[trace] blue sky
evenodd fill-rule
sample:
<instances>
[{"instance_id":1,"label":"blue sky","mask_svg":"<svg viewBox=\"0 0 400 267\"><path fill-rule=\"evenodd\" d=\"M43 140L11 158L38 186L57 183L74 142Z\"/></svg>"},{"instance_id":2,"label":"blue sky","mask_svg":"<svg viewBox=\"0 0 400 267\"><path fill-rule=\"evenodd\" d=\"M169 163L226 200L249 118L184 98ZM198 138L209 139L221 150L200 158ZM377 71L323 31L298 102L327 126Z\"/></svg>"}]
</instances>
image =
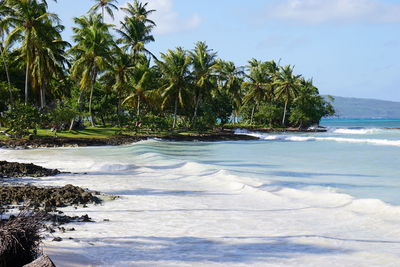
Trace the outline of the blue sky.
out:
<instances>
[{"instance_id":1,"label":"blue sky","mask_svg":"<svg viewBox=\"0 0 400 267\"><path fill-rule=\"evenodd\" d=\"M226 0L149 0L149 6L157 11L152 18L158 26L154 33L156 41L148 46L151 51L156 54L178 46L191 49L196 41L206 41L210 48L218 52L219 57L233 61L239 65L245 65L250 58L281 61L281 64L294 64L296 72L308 78L313 78L321 93L342 96L385 99L385 100L400 101L400 0ZM83 15L95 2L91 0L58 0L58 3L49 2L50 10L58 14L67 28L64 35L68 41L72 34L71 30L73 17ZM115 24L124 16L121 12L117 12ZM128 1L120 0L118 5L122 6Z\"/></svg>"}]
</instances>

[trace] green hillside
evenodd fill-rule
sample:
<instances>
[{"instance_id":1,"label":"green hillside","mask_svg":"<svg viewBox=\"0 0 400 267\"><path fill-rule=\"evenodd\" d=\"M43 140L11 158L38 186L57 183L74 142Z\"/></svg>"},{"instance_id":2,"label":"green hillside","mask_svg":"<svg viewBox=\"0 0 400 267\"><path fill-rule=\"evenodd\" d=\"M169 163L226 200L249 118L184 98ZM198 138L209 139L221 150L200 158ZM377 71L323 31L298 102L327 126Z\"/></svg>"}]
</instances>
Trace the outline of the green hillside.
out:
<instances>
[{"instance_id":1,"label":"green hillside","mask_svg":"<svg viewBox=\"0 0 400 267\"><path fill-rule=\"evenodd\" d=\"M400 102L385 101L381 100L356 98L342 97L334 96L335 100L333 103L336 111L336 116L343 118L400 118Z\"/></svg>"}]
</instances>

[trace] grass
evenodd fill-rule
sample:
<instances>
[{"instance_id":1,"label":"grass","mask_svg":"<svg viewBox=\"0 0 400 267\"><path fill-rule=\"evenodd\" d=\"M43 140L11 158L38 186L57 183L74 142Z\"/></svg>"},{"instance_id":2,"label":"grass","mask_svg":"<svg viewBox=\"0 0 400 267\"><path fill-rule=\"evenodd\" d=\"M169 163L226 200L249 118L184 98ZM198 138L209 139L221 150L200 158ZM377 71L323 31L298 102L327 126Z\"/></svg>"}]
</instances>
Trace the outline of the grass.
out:
<instances>
[{"instance_id":1,"label":"grass","mask_svg":"<svg viewBox=\"0 0 400 267\"><path fill-rule=\"evenodd\" d=\"M93 127L90 127L80 130L65 131L61 132L57 132L57 136L63 138L107 138L111 137L120 132L120 128L111 128ZM40 129L37 131L37 135L39 138L44 137L53 137L55 136L54 132L52 132L48 129Z\"/></svg>"},{"instance_id":2,"label":"grass","mask_svg":"<svg viewBox=\"0 0 400 267\"><path fill-rule=\"evenodd\" d=\"M212 130L206 131L183 130L183 129L172 131L159 131L155 132L143 130L139 131L141 132L123 131L119 128L113 127L88 127L81 130L77 130L57 132L57 138L79 138L98 139L109 138L121 133L128 135L144 136L153 135L160 136L164 136L170 134L188 135L192 135L208 133L212 133ZM55 137L55 133L47 129L38 129L35 138L44 138ZM8 139L9 138L5 135L0 134L0 140ZM0 132L6 129L4 128L0 128Z\"/></svg>"},{"instance_id":3,"label":"grass","mask_svg":"<svg viewBox=\"0 0 400 267\"><path fill-rule=\"evenodd\" d=\"M87 128L80 130L65 131L61 132L57 132L57 136L60 138L95 138L93 139L109 138L121 132L122 131L118 128L114 128L110 127L109 128L99 127L87 127ZM38 129L37 132L37 136L35 137L40 138L53 137L55 136L54 132L52 132L48 129ZM3 140L8 138L8 137L4 135L0 135L0 140ZM5 128L0 128L0 132L1 131L5 130Z\"/></svg>"}]
</instances>

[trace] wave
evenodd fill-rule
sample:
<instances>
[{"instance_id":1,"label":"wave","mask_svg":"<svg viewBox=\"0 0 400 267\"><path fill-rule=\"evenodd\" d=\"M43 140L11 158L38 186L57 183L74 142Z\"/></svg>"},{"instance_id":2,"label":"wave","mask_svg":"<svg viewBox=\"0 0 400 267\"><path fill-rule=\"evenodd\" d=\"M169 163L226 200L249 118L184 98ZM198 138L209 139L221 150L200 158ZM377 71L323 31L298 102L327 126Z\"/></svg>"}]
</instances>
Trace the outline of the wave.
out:
<instances>
[{"instance_id":1,"label":"wave","mask_svg":"<svg viewBox=\"0 0 400 267\"><path fill-rule=\"evenodd\" d=\"M309 141L330 141L346 143L362 143L375 145L386 146L393 146L400 147L400 140L378 139L359 139L355 138L333 137L307 136L293 135L277 135L265 134L254 132L247 132L241 131L236 133L245 134L256 137L260 138L261 140L274 141L304 142Z\"/></svg>"},{"instance_id":2,"label":"wave","mask_svg":"<svg viewBox=\"0 0 400 267\"><path fill-rule=\"evenodd\" d=\"M328 129L329 134L330 133L339 134L358 135L372 134L377 133L383 131L382 129L374 128L363 128L359 129L343 128L332 128Z\"/></svg>"},{"instance_id":3,"label":"wave","mask_svg":"<svg viewBox=\"0 0 400 267\"><path fill-rule=\"evenodd\" d=\"M283 204L293 205L295 202L297 208L306 209L345 209L354 212L372 215L376 215L387 219L398 218L400 214L400 206L395 206L378 199L359 199L345 193L337 192L335 188L317 186L313 187L299 188L294 188L277 185L270 180L262 178L249 177L243 174L239 175L234 172L224 169L215 170L212 165L202 164L194 162L187 162L182 165L177 165L175 170L168 170L174 173L186 174L184 179L190 182L205 184L206 186L218 191L226 191L230 194L243 194L262 201L277 201Z\"/></svg>"}]
</instances>

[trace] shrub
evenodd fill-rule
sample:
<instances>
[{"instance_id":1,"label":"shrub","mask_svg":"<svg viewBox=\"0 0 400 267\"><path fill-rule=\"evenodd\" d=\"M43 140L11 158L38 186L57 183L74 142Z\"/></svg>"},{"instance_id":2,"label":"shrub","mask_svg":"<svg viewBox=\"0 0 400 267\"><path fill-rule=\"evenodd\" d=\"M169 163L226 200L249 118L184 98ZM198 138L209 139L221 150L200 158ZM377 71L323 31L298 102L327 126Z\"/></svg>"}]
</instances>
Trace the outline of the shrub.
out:
<instances>
[{"instance_id":1,"label":"shrub","mask_svg":"<svg viewBox=\"0 0 400 267\"><path fill-rule=\"evenodd\" d=\"M51 124L57 128L57 129L64 130L69 124L77 115L77 112L72 109L68 107L64 107L58 106L48 114Z\"/></svg>"},{"instance_id":2,"label":"shrub","mask_svg":"<svg viewBox=\"0 0 400 267\"><path fill-rule=\"evenodd\" d=\"M28 131L32 129L34 134L36 134L37 129L40 124L41 120L41 115L38 110L38 109L29 105L20 104L16 104L14 107L5 113L5 123L7 128L7 132L13 135L18 138L29 135L31 133Z\"/></svg>"}]
</instances>

